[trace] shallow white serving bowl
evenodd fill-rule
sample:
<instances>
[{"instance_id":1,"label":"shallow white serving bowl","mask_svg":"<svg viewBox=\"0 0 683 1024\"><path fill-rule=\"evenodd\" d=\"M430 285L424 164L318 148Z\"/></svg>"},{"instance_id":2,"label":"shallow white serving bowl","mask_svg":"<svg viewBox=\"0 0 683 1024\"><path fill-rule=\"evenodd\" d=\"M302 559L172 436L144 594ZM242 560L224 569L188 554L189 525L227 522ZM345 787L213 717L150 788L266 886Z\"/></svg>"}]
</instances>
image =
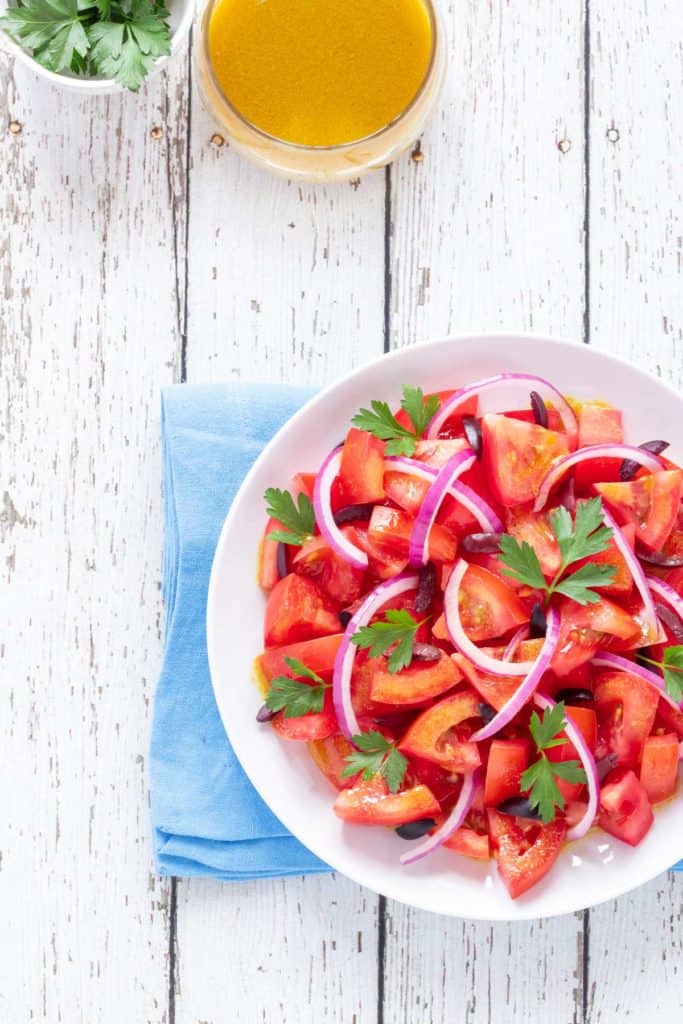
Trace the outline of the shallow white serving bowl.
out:
<instances>
[{"instance_id":1,"label":"shallow white serving bowl","mask_svg":"<svg viewBox=\"0 0 683 1024\"><path fill-rule=\"evenodd\" d=\"M97 95L127 92L126 88L113 79L83 77L67 73L56 73L44 67L6 33L0 30L0 51L5 51L13 55L40 77L65 90L81 94ZM194 16L195 0L169 0L167 6L170 11L171 41L171 54L157 60L148 75L146 80L150 79L162 69L184 44L190 30ZM0 15L4 15L9 5L8 0L0 0Z\"/></svg>"},{"instance_id":2,"label":"shallow white serving bowl","mask_svg":"<svg viewBox=\"0 0 683 1024\"><path fill-rule=\"evenodd\" d=\"M548 378L568 394L606 399L625 410L626 439L638 443L657 436L672 441L672 458L683 458L683 402L672 389L627 365L583 345L530 336L502 335L454 339L400 350L358 370L321 392L287 423L262 453L243 483L223 527L212 570L207 613L208 652L215 695L228 736L249 777L266 802L292 833L335 869L378 892L420 908L465 918L512 920L545 917L579 910L618 896L650 880L683 857L683 798L661 807L649 836L634 850L596 830L567 848L545 880L530 892L513 902L497 877L494 863L481 864L447 851L437 851L411 867L401 867L398 856L409 846L388 829L344 825L330 810L336 793L309 757L305 745L279 740L274 731L254 721L262 699L252 680L252 660L261 651L264 597L256 582L256 553L265 521L263 495L268 486L286 487L295 471L314 470L347 429L352 414L376 397L398 406L403 383L419 384L426 391L463 384L502 371L528 371ZM528 404L528 393L521 389L518 400ZM481 404L492 410L494 396Z\"/></svg>"}]
</instances>

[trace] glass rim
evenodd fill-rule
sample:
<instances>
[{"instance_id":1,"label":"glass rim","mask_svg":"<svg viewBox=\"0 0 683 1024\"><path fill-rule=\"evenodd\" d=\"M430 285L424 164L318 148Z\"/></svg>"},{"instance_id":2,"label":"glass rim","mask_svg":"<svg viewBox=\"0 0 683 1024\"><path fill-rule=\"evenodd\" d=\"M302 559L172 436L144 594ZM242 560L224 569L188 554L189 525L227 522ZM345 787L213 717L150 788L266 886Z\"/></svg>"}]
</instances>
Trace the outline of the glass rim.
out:
<instances>
[{"instance_id":1,"label":"glass rim","mask_svg":"<svg viewBox=\"0 0 683 1024\"><path fill-rule=\"evenodd\" d=\"M435 5L435 0L419 0L426 9L430 20L431 36L431 45L429 61L422 80L410 102L389 122L368 135L344 142L325 145L313 145L293 142L271 134L261 128L242 114L229 99L217 79L210 57L208 41L208 29L211 13L219 0L207 0L200 25L203 55L210 79L217 93L235 118L265 141L293 150L305 153L309 152L328 153L342 151L378 139L392 129L416 107L424 95L435 68L439 28Z\"/></svg>"}]
</instances>

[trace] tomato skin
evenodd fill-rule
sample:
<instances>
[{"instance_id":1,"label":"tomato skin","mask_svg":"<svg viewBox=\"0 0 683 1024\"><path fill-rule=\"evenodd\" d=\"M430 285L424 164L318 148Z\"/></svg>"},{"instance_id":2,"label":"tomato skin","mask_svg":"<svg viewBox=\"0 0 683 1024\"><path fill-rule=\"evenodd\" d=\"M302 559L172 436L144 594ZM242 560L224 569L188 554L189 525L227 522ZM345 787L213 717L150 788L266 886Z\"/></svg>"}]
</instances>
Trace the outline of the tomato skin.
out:
<instances>
[{"instance_id":1,"label":"tomato skin","mask_svg":"<svg viewBox=\"0 0 683 1024\"><path fill-rule=\"evenodd\" d=\"M647 794L650 803L654 804L667 799L675 793L678 779L679 757L679 743L678 736L672 732L667 734L650 736L645 740L640 770L640 780Z\"/></svg>"},{"instance_id":2,"label":"tomato skin","mask_svg":"<svg viewBox=\"0 0 683 1024\"><path fill-rule=\"evenodd\" d=\"M334 813L342 820L356 824L371 825L395 826L428 817L436 818L440 812L440 805L426 785L419 784L396 794L390 793L384 780L379 776L367 781L361 781L358 785L341 791L333 806Z\"/></svg>"},{"instance_id":3,"label":"tomato skin","mask_svg":"<svg viewBox=\"0 0 683 1024\"><path fill-rule=\"evenodd\" d=\"M462 678L462 674L448 655L442 654L437 662L412 662L410 666L397 673L390 673L383 659L378 659L380 664L374 673L370 685L370 696L373 701L402 705L414 705L440 695L453 688Z\"/></svg>"},{"instance_id":4,"label":"tomato skin","mask_svg":"<svg viewBox=\"0 0 683 1024\"><path fill-rule=\"evenodd\" d=\"M597 564L612 565L616 570L612 580L609 584L593 588L602 594L621 597L632 592L634 587L633 578L625 559L613 539L610 539L608 548L604 551L576 561L571 567L571 571L575 572L585 564ZM635 525L627 524L620 529L632 550L635 545Z\"/></svg>"},{"instance_id":5,"label":"tomato skin","mask_svg":"<svg viewBox=\"0 0 683 1024\"><path fill-rule=\"evenodd\" d=\"M467 659L460 652L451 656L470 684L478 693L481 699L496 710L500 710L514 694L520 685L520 678L499 676L481 672ZM513 656L512 661L531 661L536 660L543 644L543 640L528 640L520 643ZM501 657L503 648L484 648L485 652L495 657Z\"/></svg>"},{"instance_id":6,"label":"tomato skin","mask_svg":"<svg viewBox=\"0 0 683 1024\"><path fill-rule=\"evenodd\" d=\"M321 740L333 735L339 731L339 727L334 709L331 688L325 693L323 710L318 713L312 712L298 717L286 718L283 712L278 712L271 722L272 726L281 738L298 741L304 741Z\"/></svg>"},{"instance_id":7,"label":"tomato skin","mask_svg":"<svg viewBox=\"0 0 683 1024\"><path fill-rule=\"evenodd\" d=\"M283 529L282 525L273 518L268 518L260 545L258 567L258 576L259 586L265 590L272 590L280 578L277 562L278 550L278 541L268 540L268 534L273 531Z\"/></svg>"},{"instance_id":8,"label":"tomato skin","mask_svg":"<svg viewBox=\"0 0 683 1024\"><path fill-rule=\"evenodd\" d=\"M342 452L340 471L340 479L344 495L349 504L378 502L384 500L384 443L369 432L352 427L348 432Z\"/></svg>"},{"instance_id":9,"label":"tomato skin","mask_svg":"<svg viewBox=\"0 0 683 1024\"><path fill-rule=\"evenodd\" d=\"M665 701L660 699L657 711L657 718L666 730L673 732L678 736L679 740L683 740L683 711L675 709Z\"/></svg>"},{"instance_id":10,"label":"tomato skin","mask_svg":"<svg viewBox=\"0 0 683 1024\"><path fill-rule=\"evenodd\" d=\"M364 570L351 565L331 548L323 537L317 536L309 539L296 552L291 562L292 571L315 580L324 592L335 602L341 605L349 605L360 597L363 590ZM355 544L355 534L352 527L346 526L341 531Z\"/></svg>"},{"instance_id":11,"label":"tomato skin","mask_svg":"<svg viewBox=\"0 0 683 1024\"><path fill-rule=\"evenodd\" d=\"M608 775L601 789L600 798L601 811L598 816L598 823L605 831L631 846L635 846L640 843L651 827L654 817L645 788L632 770L617 768Z\"/></svg>"},{"instance_id":12,"label":"tomato skin","mask_svg":"<svg viewBox=\"0 0 683 1024\"><path fill-rule=\"evenodd\" d=\"M556 860L564 843L566 832L566 822L558 817L546 825L504 815L489 808L488 815L491 845L497 852L499 873L511 897L515 899L534 886L549 872Z\"/></svg>"},{"instance_id":13,"label":"tomato skin","mask_svg":"<svg viewBox=\"0 0 683 1024\"><path fill-rule=\"evenodd\" d=\"M340 624L338 616L327 608L322 594L317 585L310 580L292 573L279 581L270 593L265 612L264 643L266 647L288 644L338 632Z\"/></svg>"},{"instance_id":14,"label":"tomato skin","mask_svg":"<svg viewBox=\"0 0 683 1024\"><path fill-rule=\"evenodd\" d=\"M380 580L392 578L404 571L408 564L407 549L403 555L397 555L385 549L382 545L378 544L369 537L367 526L356 524L351 529L350 535L359 548L367 553L369 561L369 576Z\"/></svg>"},{"instance_id":15,"label":"tomato skin","mask_svg":"<svg viewBox=\"0 0 683 1024\"><path fill-rule=\"evenodd\" d=\"M681 501L681 492L683 484L683 473L679 470L662 470L627 482L597 483L594 488L614 513L620 523L634 523L636 531L636 536L644 546L654 551L660 550L667 540L677 520Z\"/></svg>"},{"instance_id":16,"label":"tomato skin","mask_svg":"<svg viewBox=\"0 0 683 1024\"><path fill-rule=\"evenodd\" d=\"M582 734L591 752L595 750L597 743L597 717L595 711L591 708L566 706L566 714ZM562 731L558 737L567 740L563 745L551 748L546 752L549 762L558 763L580 759L578 752L567 736L566 732ZM574 783L558 778L556 780L559 790L566 802L574 802L584 793L584 783Z\"/></svg>"},{"instance_id":17,"label":"tomato skin","mask_svg":"<svg viewBox=\"0 0 683 1024\"><path fill-rule=\"evenodd\" d=\"M398 558L408 558L410 540L415 520L402 511L384 506L375 506L371 516L368 531L368 539L380 549ZM435 523L430 530L429 539L429 557L435 562L448 562L454 560L457 548L456 542L452 535L440 525Z\"/></svg>"},{"instance_id":18,"label":"tomato skin","mask_svg":"<svg viewBox=\"0 0 683 1024\"><path fill-rule=\"evenodd\" d=\"M506 411L501 414L509 418L529 423L537 423L532 409L524 409L522 410L514 410ZM564 428L562 420L558 412L555 408L547 407L548 421L548 428L553 431L562 432Z\"/></svg>"},{"instance_id":19,"label":"tomato skin","mask_svg":"<svg viewBox=\"0 0 683 1024\"><path fill-rule=\"evenodd\" d=\"M506 518L506 529L520 544L526 541L533 547L538 557L544 576L550 580L556 575L561 566L561 553L547 514L516 509L507 511Z\"/></svg>"},{"instance_id":20,"label":"tomato skin","mask_svg":"<svg viewBox=\"0 0 683 1024\"><path fill-rule=\"evenodd\" d=\"M314 762L323 774L337 790L340 790L353 787L358 782L359 773L345 778L343 772L346 765L345 758L355 750L348 740L341 734L335 734L320 739L308 741L308 749Z\"/></svg>"},{"instance_id":21,"label":"tomato skin","mask_svg":"<svg viewBox=\"0 0 683 1024\"><path fill-rule=\"evenodd\" d=\"M479 751L476 744L467 742L467 736L473 731L465 727L451 739L454 730L469 719L475 718L479 720L479 696L473 690L464 690L446 697L417 716L407 730L398 745L400 751L408 756L422 758L439 764L452 771L468 771L478 767L481 762Z\"/></svg>"},{"instance_id":22,"label":"tomato skin","mask_svg":"<svg viewBox=\"0 0 683 1024\"><path fill-rule=\"evenodd\" d=\"M565 676L571 673L591 659L599 647L604 645L606 635L623 640L636 639L640 634L640 627L634 619L618 605L603 596L598 604L582 606L568 598L563 598L558 604L561 618L558 644L551 663L552 670L559 676Z\"/></svg>"},{"instance_id":23,"label":"tomato skin","mask_svg":"<svg viewBox=\"0 0 683 1024\"><path fill-rule=\"evenodd\" d=\"M623 444L623 431L622 414L619 409L596 402L583 402L578 412L579 424L578 448L582 448L587 446L599 444ZM621 459L595 459L588 462L579 464L575 469L575 485L580 492L585 491L594 483L616 481L620 480Z\"/></svg>"},{"instance_id":24,"label":"tomato skin","mask_svg":"<svg viewBox=\"0 0 683 1024\"><path fill-rule=\"evenodd\" d=\"M529 620L529 613L516 594L502 579L488 570L476 565L470 565L464 575L459 592L459 608L462 625L469 638L475 642L480 642L497 638Z\"/></svg>"},{"instance_id":25,"label":"tomato skin","mask_svg":"<svg viewBox=\"0 0 683 1024\"><path fill-rule=\"evenodd\" d=\"M456 454L469 448L469 444L462 438L442 440L439 439L431 440L424 439L417 442L415 454L416 459L435 469L440 469Z\"/></svg>"},{"instance_id":26,"label":"tomato skin","mask_svg":"<svg viewBox=\"0 0 683 1024\"><path fill-rule=\"evenodd\" d=\"M528 423L496 414L486 414L481 421L483 440L483 464L492 493L503 506L509 507L533 501L540 487L541 482L552 462L570 452L565 435Z\"/></svg>"},{"instance_id":27,"label":"tomato skin","mask_svg":"<svg viewBox=\"0 0 683 1024\"><path fill-rule=\"evenodd\" d=\"M635 766L640 762L645 741L652 729L659 701L658 696L652 687L635 675L619 671L605 671L597 676L594 688L598 726L598 750L600 754L609 751L617 755L617 765Z\"/></svg>"},{"instance_id":28,"label":"tomato skin","mask_svg":"<svg viewBox=\"0 0 683 1024\"><path fill-rule=\"evenodd\" d=\"M447 849L470 858L483 861L490 859L489 835L479 833L475 830L466 826L461 826L451 837L442 844Z\"/></svg>"},{"instance_id":29,"label":"tomato skin","mask_svg":"<svg viewBox=\"0 0 683 1024\"><path fill-rule=\"evenodd\" d=\"M518 739L494 739L490 747L486 771L484 791L484 805L496 807L506 799L519 795L521 775L529 765L530 743L526 738Z\"/></svg>"},{"instance_id":30,"label":"tomato skin","mask_svg":"<svg viewBox=\"0 0 683 1024\"><path fill-rule=\"evenodd\" d=\"M285 657L295 658L303 663L327 682L331 681L334 667L334 661L343 636L342 631L334 634L277 648L271 648L264 651L256 660L257 671L269 682L278 675L289 674L291 671L285 661Z\"/></svg>"},{"instance_id":31,"label":"tomato skin","mask_svg":"<svg viewBox=\"0 0 683 1024\"><path fill-rule=\"evenodd\" d=\"M413 516L417 515L430 486L429 482L410 475L392 470L387 470L384 476L384 488L387 497L404 511Z\"/></svg>"}]
</instances>

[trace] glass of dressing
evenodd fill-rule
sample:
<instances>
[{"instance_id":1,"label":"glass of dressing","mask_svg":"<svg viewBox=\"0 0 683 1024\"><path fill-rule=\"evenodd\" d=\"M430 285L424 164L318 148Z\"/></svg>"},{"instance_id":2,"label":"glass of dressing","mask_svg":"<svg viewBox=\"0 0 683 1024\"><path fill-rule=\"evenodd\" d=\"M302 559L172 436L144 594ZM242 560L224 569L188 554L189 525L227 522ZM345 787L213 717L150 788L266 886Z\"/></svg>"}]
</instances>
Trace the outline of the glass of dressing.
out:
<instances>
[{"instance_id":1,"label":"glass of dressing","mask_svg":"<svg viewBox=\"0 0 683 1024\"><path fill-rule=\"evenodd\" d=\"M417 138L437 98L445 71L444 33L432 0L207 0L195 46L195 73L202 98L221 132L240 153L268 169L298 180L323 181L348 179L391 162Z\"/></svg>"}]
</instances>

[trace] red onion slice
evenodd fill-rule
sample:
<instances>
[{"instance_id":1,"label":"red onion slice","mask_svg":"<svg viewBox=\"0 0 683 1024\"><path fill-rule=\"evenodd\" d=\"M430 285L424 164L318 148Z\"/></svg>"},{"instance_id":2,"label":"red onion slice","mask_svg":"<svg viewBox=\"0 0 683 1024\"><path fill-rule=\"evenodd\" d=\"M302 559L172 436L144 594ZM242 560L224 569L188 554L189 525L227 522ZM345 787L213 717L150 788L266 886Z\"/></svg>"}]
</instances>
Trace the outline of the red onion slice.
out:
<instances>
[{"instance_id":1,"label":"red onion slice","mask_svg":"<svg viewBox=\"0 0 683 1024\"><path fill-rule=\"evenodd\" d=\"M463 559L459 559L449 580L444 595L444 612L447 630L453 645L481 671L494 675L515 677L527 675L534 667L537 662L506 662L488 655L467 636L461 622L459 608L459 593L463 578L470 565Z\"/></svg>"},{"instance_id":2,"label":"red onion slice","mask_svg":"<svg viewBox=\"0 0 683 1024\"><path fill-rule=\"evenodd\" d=\"M465 507L477 521L484 531L491 533L502 533L504 529L503 525L496 513L475 491L459 480L455 480L448 489L448 494ZM391 456L385 458L385 468L410 475L432 483L436 478L438 471L424 463L401 456Z\"/></svg>"},{"instance_id":3,"label":"red onion slice","mask_svg":"<svg viewBox=\"0 0 683 1024\"><path fill-rule=\"evenodd\" d=\"M524 624L514 633L503 653L502 660L507 662L511 660L519 644L529 636L529 624Z\"/></svg>"},{"instance_id":4,"label":"red onion slice","mask_svg":"<svg viewBox=\"0 0 683 1024\"><path fill-rule=\"evenodd\" d=\"M314 487L313 502L315 518L320 531L332 549L347 562L357 568L363 569L368 567L369 562L367 554L351 542L341 530L335 521L331 506L331 488L340 471L342 447L332 450L324 461L317 475Z\"/></svg>"},{"instance_id":5,"label":"red onion slice","mask_svg":"<svg viewBox=\"0 0 683 1024\"><path fill-rule=\"evenodd\" d=\"M656 594L676 613L679 618L683 621L683 599L671 585L660 579L655 577L647 576L645 579L650 591Z\"/></svg>"},{"instance_id":6,"label":"red onion slice","mask_svg":"<svg viewBox=\"0 0 683 1024\"><path fill-rule=\"evenodd\" d=\"M412 531L409 547L409 563L413 566L422 566L428 561L429 551L429 535L441 505L451 486L459 475L472 467L476 458L475 454L468 448L451 457L439 471L423 500Z\"/></svg>"},{"instance_id":7,"label":"red onion slice","mask_svg":"<svg viewBox=\"0 0 683 1024\"><path fill-rule=\"evenodd\" d=\"M549 609L547 617L548 628L545 639L537 660L532 664L532 668L513 695L497 713L492 720L476 731L470 737L471 742L480 742L494 735L507 725L519 712L531 697L548 667L555 652L559 638L560 626L560 617L554 609Z\"/></svg>"},{"instance_id":8,"label":"red onion slice","mask_svg":"<svg viewBox=\"0 0 683 1024\"><path fill-rule=\"evenodd\" d=\"M580 730L571 719L571 709L566 709L563 728L568 738L577 751L587 778L588 800L586 811L580 821L567 832L567 839L572 841L583 837L590 828L598 812L600 785L595 759L583 735ZM543 710L554 707L556 702L541 693L536 693L534 699L535 704Z\"/></svg>"},{"instance_id":9,"label":"red onion slice","mask_svg":"<svg viewBox=\"0 0 683 1024\"><path fill-rule=\"evenodd\" d=\"M645 613L644 623L647 628L649 636L656 636L659 630L657 617L651 592L646 577L637 557L631 548L622 531L612 516L603 505L603 518L605 525L611 529L613 534L613 539L627 566L643 602Z\"/></svg>"},{"instance_id":10,"label":"red onion slice","mask_svg":"<svg viewBox=\"0 0 683 1024\"><path fill-rule=\"evenodd\" d=\"M667 692L663 678L650 670L634 662L620 656L605 652L598 652L592 659L591 664L600 667L605 667L629 673L636 676L657 690L660 697L676 710L680 710L683 702L679 705Z\"/></svg>"},{"instance_id":11,"label":"red onion slice","mask_svg":"<svg viewBox=\"0 0 683 1024\"><path fill-rule=\"evenodd\" d=\"M479 769L464 775L461 790L457 800L451 812L439 828L430 834L423 842L401 855L400 864L407 865L416 862L432 852L451 837L456 830L461 827L472 805L479 781Z\"/></svg>"},{"instance_id":12,"label":"red onion slice","mask_svg":"<svg viewBox=\"0 0 683 1024\"><path fill-rule=\"evenodd\" d=\"M403 574L382 583L369 594L350 620L347 626L335 658L333 677L333 701L340 730L348 740L361 731L353 708L351 697L351 678L357 647L350 640L361 627L365 626L381 607L390 600L408 591L417 589L419 582L418 574Z\"/></svg>"},{"instance_id":13,"label":"red onion slice","mask_svg":"<svg viewBox=\"0 0 683 1024\"><path fill-rule=\"evenodd\" d=\"M550 467L541 483L534 507L534 512L539 512L545 507L552 489L558 483L568 470L584 462L597 458L631 459L640 465L654 472L663 469L663 464L658 457L637 447L624 444L598 444L583 448L559 459Z\"/></svg>"},{"instance_id":14,"label":"red onion slice","mask_svg":"<svg viewBox=\"0 0 683 1024\"><path fill-rule=\"evenodd\" d=\"M480 380L458 390L443 403L428 425L424 435L427 439L434 439L448 419L455 414L465 401L471 397L491 388L512 383L522 383L534 385L536 390L543 396L548 398L557 409L563 424L564 429L568 436L570 447L575 447L578 436L578 423L575 413L560 391L547 380L532 374L507 372Z\"/></svg>"}]
</instances>

